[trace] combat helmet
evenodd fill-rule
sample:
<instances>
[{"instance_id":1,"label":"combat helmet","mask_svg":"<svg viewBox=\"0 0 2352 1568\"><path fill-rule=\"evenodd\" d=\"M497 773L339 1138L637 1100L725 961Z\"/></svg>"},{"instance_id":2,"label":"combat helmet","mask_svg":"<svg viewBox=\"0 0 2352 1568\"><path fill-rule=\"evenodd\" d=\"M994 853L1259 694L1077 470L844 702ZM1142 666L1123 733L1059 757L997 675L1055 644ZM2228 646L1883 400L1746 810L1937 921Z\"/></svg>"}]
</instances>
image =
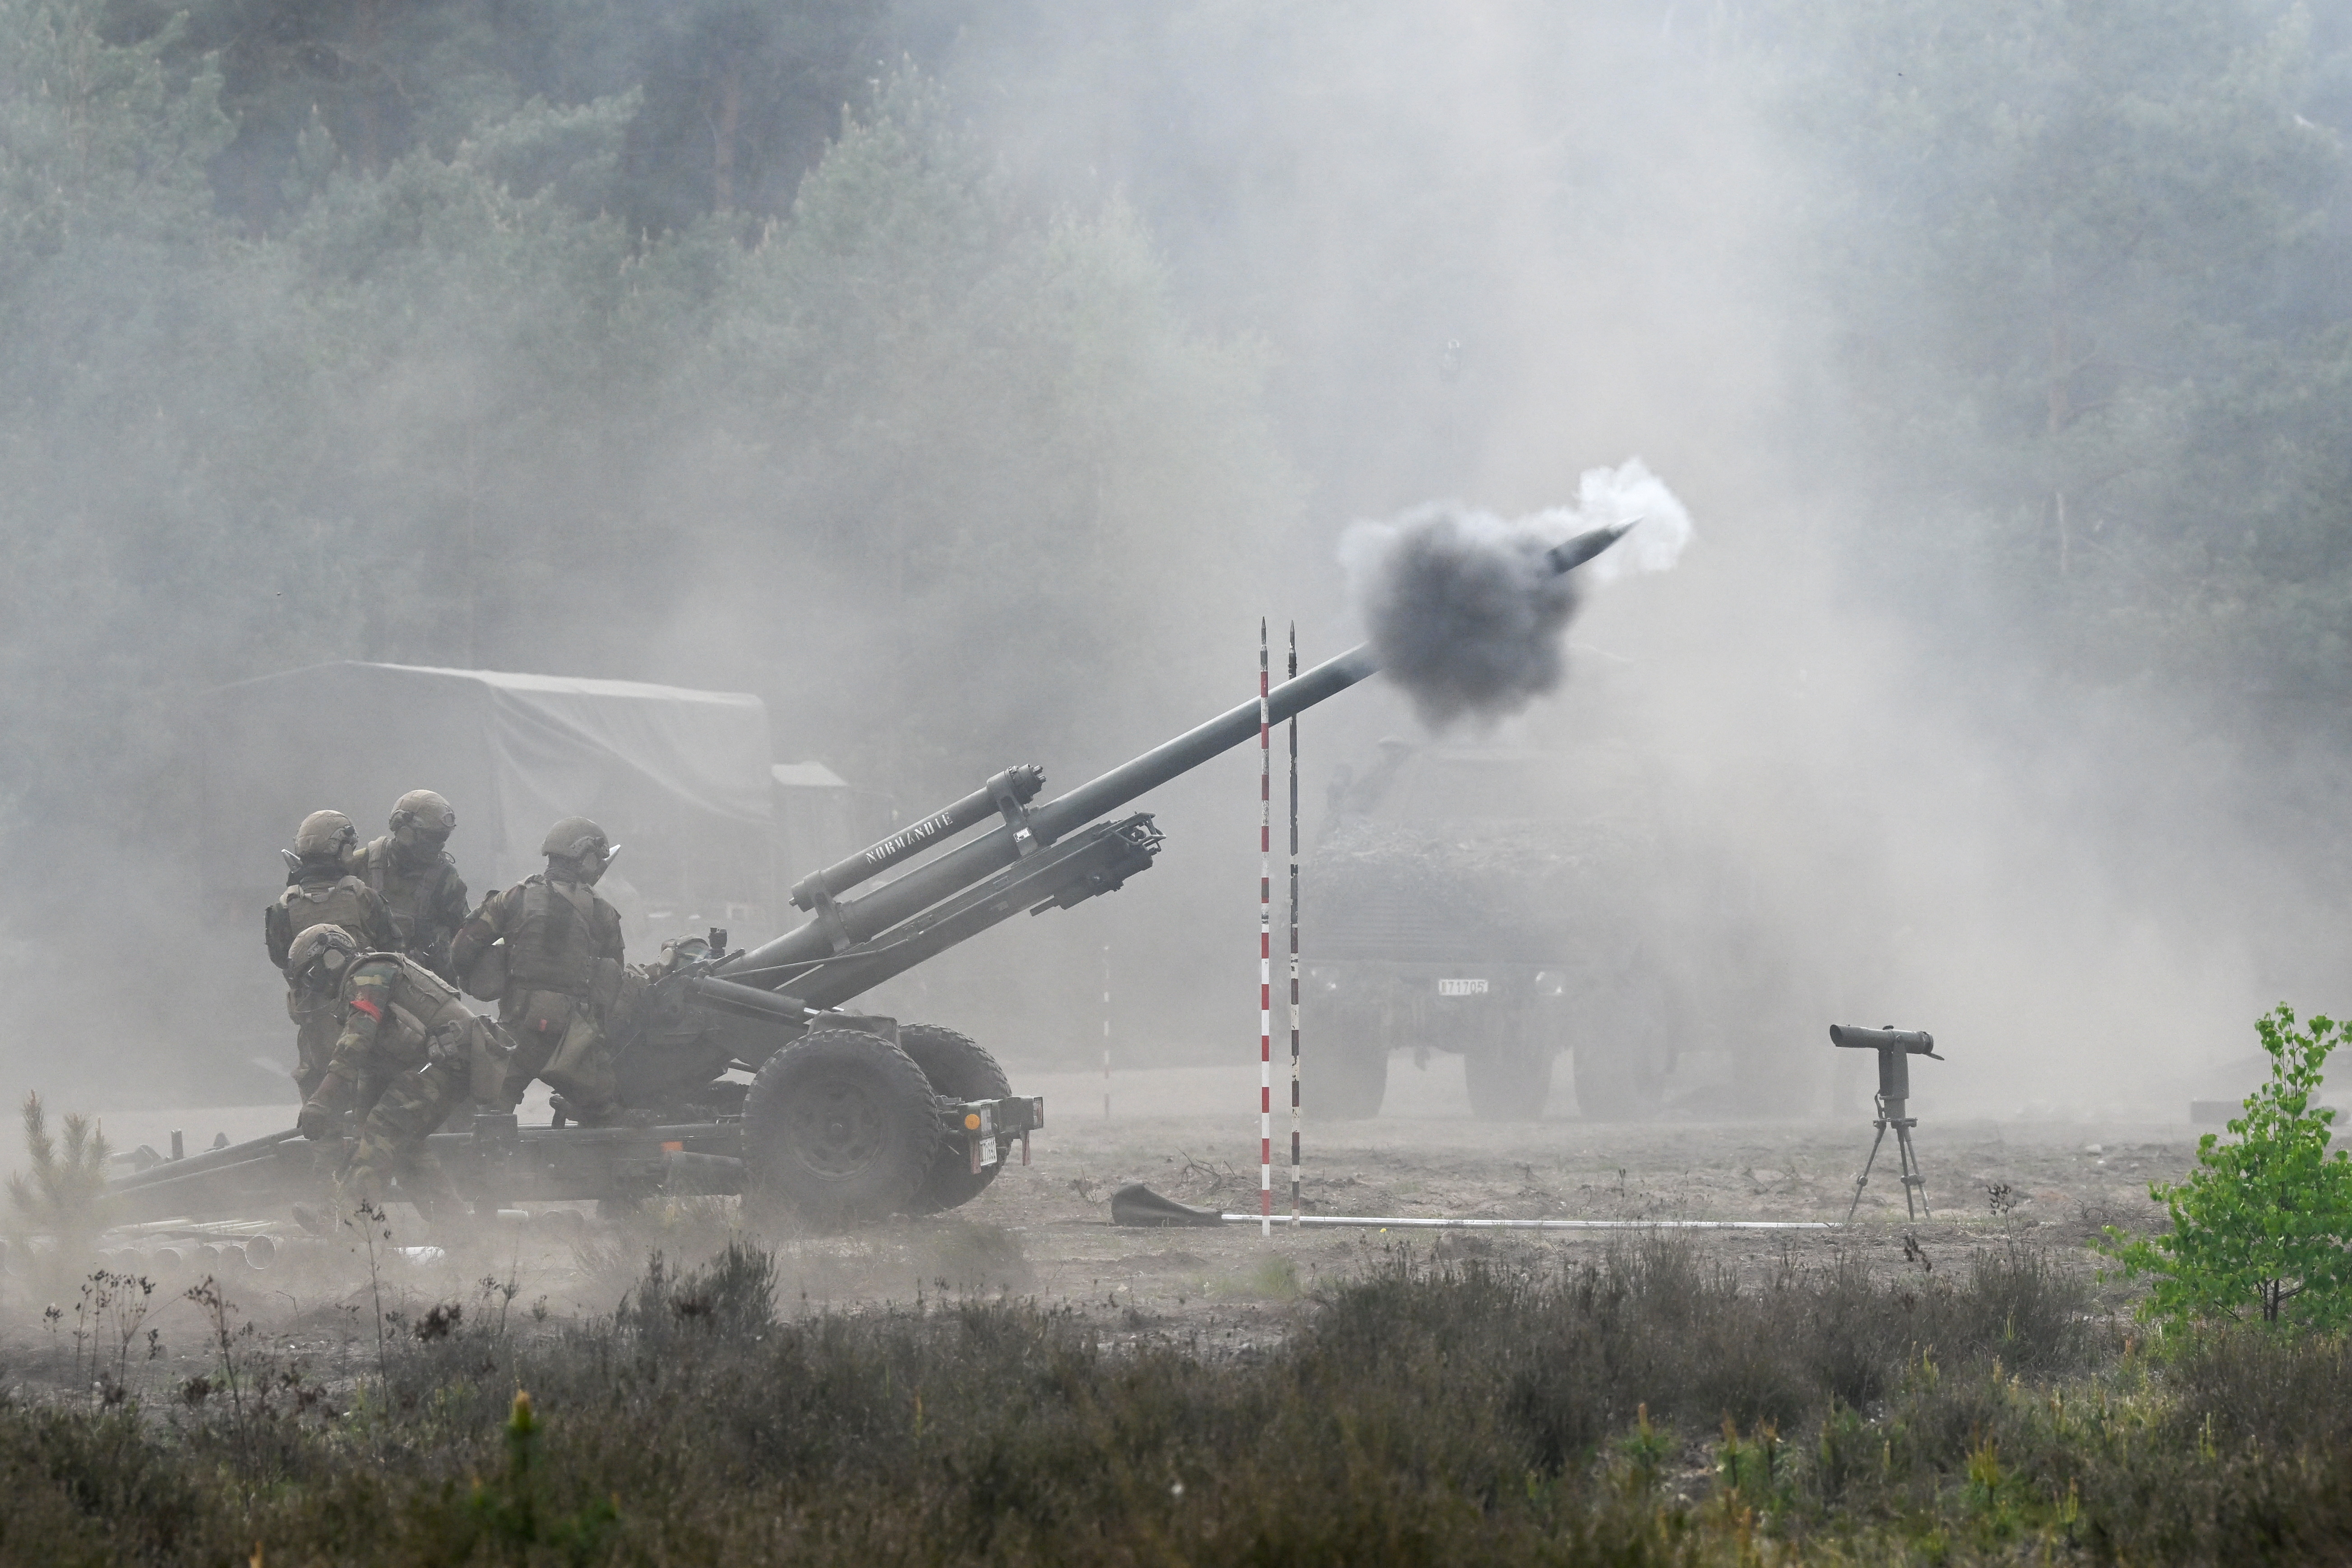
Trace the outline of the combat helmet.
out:
<instances>
[{"instance_id":1,"label":"combat helmet","mask_svg":"<svg viewBox=\"0 0 2352 1568\"><path fill-rule=\"evenodd\" d=\"M288 951L287 973L295 984L316 992L331 993L338 989L352 960L360 954L360 944L347 930L337 924L322 923L308 927L295 937Z\"/></svg>"},{"instance_id":2,"label":"combat helmet","mask_svg":"<svg viewBox=\"0 0 2352 1568\"><path fill-rule=\"evenodd\" d=\"M294 837L294 851L304 860L335 858L357 843L357 830L347 815L334 810L320 810L310 814L302 820Z\"/></svg>"},{"instance_id":3,"label":"combat helmet","mask_svg":"<svg viewBox=\"0 0 2352 1568\"><path fill-rule=\"evenodd\" d=\"M551 827L542 844L541 853L551 860L551 870L573 871L582 884L593 884L618 852L620 846L610 843L601 826L589 818L575 816L562 819Z\"/></svg>"},{"instance_id":4,"label":"combat helmet","mask_svg":"<svg viewBox=\"0 0 2352 1568\"><path fill-rule=\"evenodd\" d=\"M405 793L395 801L388 823L394 839L404 847L436 851L446 843L457 826L456 814L446 798L435 791L421 789Z\"/></svg>"}]
</instances>

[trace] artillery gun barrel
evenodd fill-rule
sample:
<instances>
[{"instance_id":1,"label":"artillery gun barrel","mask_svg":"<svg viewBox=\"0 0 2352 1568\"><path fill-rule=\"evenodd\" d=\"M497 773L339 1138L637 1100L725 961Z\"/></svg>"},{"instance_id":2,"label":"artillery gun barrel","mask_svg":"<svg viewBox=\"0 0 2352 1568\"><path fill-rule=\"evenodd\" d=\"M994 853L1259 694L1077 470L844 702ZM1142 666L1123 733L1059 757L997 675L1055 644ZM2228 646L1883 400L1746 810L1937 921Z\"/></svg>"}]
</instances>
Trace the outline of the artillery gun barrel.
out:
<instances>
[{"instance_id":1,"label":"artillery gun barrel","mask_svg":"<svg viewBox=\"0 0 2352 1568\"><path fill-rule=\"evenodd\" d=\"M1587 531L1574 536L1548 551L1546 558L1555 574L1563 574L1598 556L1643 519L1637 518L1628 521Z\"/></svg>"},{"instance_id":2,"label":"artillery gun barrel","mask_svg":"<svg viewBox=\"0 0 2352 1568\"><path fill-rule=\"evenodd\" d=\"M1007 801L1015 806L1025 805L1044 786L1044 769L1032 763L1007 770L991 779L986 785L939 812L803 879L790 891L791 902L803 910L814 910L823 898L834 897L897 863L1005 811Z\"/></svg>"},{"instance_id":3,"label":"artillery gun barrel","mask_svg":"<svg viewBox=\"0 0 2352 1568\"><path fill-rule=\"evenodd\" d=\"M801 967L832 955L837 936L854 942L866 941L1015 861L1022 856L1016 824L1010 821L858 899L837 905L837 932L817 919L719 966L714 973L734 981L781 988ZM1035 845L1045 845L1256 736L1262 710L1254 698L1026 814L1026 827ZM1371 646L1364 643L1271 689L1265 710L1269 721L1279 723L1377 673L1380 662ZM1557 574L1591 560L1631 529L1630 522L1587 531L1553 548L1545 558Z\"/></svg>"}]
</instances>

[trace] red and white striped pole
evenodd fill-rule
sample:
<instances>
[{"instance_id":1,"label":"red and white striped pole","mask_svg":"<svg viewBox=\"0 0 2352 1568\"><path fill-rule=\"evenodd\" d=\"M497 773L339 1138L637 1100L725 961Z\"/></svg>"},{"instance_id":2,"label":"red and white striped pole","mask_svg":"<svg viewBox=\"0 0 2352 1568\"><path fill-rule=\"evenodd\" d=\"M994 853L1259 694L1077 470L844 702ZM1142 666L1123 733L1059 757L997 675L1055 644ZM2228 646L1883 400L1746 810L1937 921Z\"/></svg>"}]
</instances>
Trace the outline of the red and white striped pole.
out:
<instances>
[{"instance_id":1,"label":"red and white striped pole","mask_svg":"<svg viewBox=\"0 0 2352 1568\"><path fill-rule=\"evenodd\" d=\"M1291 1156L1290 1188L1292 1225L1297 1226L1301 1211L1300 969L1299 942L1299 823L1298 720L1295 712L1288 721L1289 771L1289 862L1288 867ZM1299 670L1295 621L1290 626L1286 674L1295 680Z\"/></svg>"},{"instance_id":2,"label":"red and white striped pole","mask_svg":"<svg viewBox=\"0 0 2352 1568\"><path fill-rule=\"evenodd\" d=\"M1261 1238L1270 1238L1272 1205L1271 1125L1271 781L1269 651L1267 621L1261 619L1259 702L1261 745Z\"/></svg>"}]
</instances>

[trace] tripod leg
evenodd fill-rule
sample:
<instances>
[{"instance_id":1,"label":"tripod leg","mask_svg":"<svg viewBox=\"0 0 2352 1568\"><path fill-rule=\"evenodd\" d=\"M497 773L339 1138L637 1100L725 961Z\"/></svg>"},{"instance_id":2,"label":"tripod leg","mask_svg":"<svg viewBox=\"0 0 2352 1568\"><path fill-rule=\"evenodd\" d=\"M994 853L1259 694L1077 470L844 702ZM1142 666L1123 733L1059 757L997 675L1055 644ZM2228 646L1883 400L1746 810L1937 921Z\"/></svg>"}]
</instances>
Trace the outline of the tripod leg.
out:
<instances>
[{"instance_id":1,"label":"tripod leg","mask_svg":"<svg viewBox=\"0 0 2352 1568\"><path fill-rule=\"evenodd\" d=\"M1888 1127L1888 1122L1882 1119L1876 1122L1877 1131L1871 1152L1856 1180L1854 1195L1849 1210L1846 1223L1851 1223L1858 1207L1859 1200Z\"/></svg>"},{"instance_id":2,"label":"tripod leg","mask_svg":"<svg viewBox=\"0 0 2352 1568\"><path fill-rule=\"evenodd\" d=\"M1909 1209L1911 1191L1916 1188L1918 1194L1919 1210L1924 1217L1933 1219L1925 1192L1924 1181L1907 1126L1898 1124L1896 1128L1899 1152L1903 1166L1906 1195L1906 1213Z\"/></svg>"}]
</instances>

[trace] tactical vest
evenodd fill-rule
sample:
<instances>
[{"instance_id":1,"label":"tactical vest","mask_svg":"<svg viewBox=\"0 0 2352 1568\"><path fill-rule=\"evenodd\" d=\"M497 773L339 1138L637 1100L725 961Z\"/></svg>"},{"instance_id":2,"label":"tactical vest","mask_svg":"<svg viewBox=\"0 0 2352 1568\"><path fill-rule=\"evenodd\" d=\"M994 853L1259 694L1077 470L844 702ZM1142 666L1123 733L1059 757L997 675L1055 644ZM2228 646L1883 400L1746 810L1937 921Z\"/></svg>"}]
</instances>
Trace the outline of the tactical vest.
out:
<instances>
[{"instance_id":1,"label":"tactical vest","mask_svg":"<svg viewBox=\"0 0 2352 1568\"><path fill-rule=\"evenodd\" d=\"M383 898L403 947L412 951L423 951L454 932L437 930L418 930L429 915L432 900L454 868L445 856L436 855L434 862L419 872L400 865L395 858L396 842L388 836L371 841L362 851L362 874L370 887Z\"/></svg>"},{"instance_id":2,"label":"tactical vest","mask_svg":"<svg viewBox=\"0 0 2352 1568\"><path fill-rule=\"evenodd\" d=\"M378 937L372 925L373 905L366 884L355 876L344 876L331 883L321 881L289 885L277 901L285 913L289 941L315 924L340 925L364 948L373 947Z\"/></svg>"},{"instance_id":3,"label":"tactical vest","mask_svg":"<svg viewBox=\"0 0 2352 1568\"><path fill-rule=\"evenodd\" d=\"M576 889L588 907L586 911L542 876L532 876L520 886L520 917L515 926L506 933L508 993L547 989L584 1000L590 998L601 946L599 926L610 925L616 934L619 917L585 888Z\"/></svg>"},{"instance_id":4,"label":"tactical vest","mask_svg":"<svg viewBox=\"0 0 2352 1568\"><path fill-rule=\"evenodd\" d=\"M406 955L378 953L362 960L362 966L397 965L397 973L389 990L389 1016L379 1021L375 1037L377 1049L395 1062L414 1065L429 1056L469 1051L478 1016L463 1004L456 988ZM436 1037L444 1048L434 1050ZM346 1001L352 988L346 982Z\"/></svg>"}]
</instances>

